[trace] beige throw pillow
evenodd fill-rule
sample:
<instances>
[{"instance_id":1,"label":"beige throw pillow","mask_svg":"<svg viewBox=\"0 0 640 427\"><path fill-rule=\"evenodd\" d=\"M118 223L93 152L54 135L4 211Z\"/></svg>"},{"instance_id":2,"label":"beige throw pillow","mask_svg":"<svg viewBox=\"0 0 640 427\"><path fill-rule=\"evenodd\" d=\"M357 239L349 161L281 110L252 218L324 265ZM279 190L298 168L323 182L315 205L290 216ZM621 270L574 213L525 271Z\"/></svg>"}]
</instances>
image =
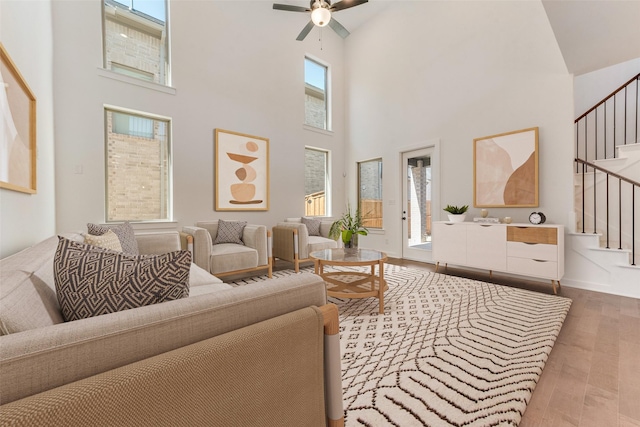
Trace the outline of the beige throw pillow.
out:
<instances>
[{"instance_id":1,"label":"beige throw pillow","mask_svg":"<svg viewBox=\"0 0 640 427\"><path fill-rule=\"evenodd\" d=\"M112 230L108 230L105 234L99 236L95 235L87 234L86 233L84 242L87 244L100 247L118 252L122 252L122 248L120 240L116 234Z\"/></svg>"},{"instance_id":2,"label":"beige throw pillow","mask_svg":"<svg viewBox=\"0 0 640 427\"><path fill-rule=\"evenodd\" d=\"M137 243L133 229L129 222L124 222L123 224L117 225L107 225L107 226L90 223L87 224L89 234L96 235L103 235L109 230L113 230L120 240L122 248L122 252L129 255L139 255Z\"/></svg>"}]
</instances>

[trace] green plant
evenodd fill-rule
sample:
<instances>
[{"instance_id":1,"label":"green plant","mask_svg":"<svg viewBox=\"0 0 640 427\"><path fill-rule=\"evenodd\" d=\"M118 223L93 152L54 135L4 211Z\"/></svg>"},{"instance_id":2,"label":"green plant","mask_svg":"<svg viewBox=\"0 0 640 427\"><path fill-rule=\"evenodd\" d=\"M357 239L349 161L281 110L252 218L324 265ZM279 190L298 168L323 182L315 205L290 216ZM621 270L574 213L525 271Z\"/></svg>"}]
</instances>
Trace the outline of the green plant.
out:
<instances>
[{"instance_id":1,"label":"green plant","mask_svg":"<svg viewBox=\"0 0 640 427\"><path fill-rule=\"evenodd\" d=\"M469 206L465 205L460 207L449 205L447 205L447 207L443 209L451 214L457 215L462 214L463 214L467 211Z\"/></svg>"},{"instance_id":2,"label":"green plant","mask_svg":"<svg viewBox=\"0 0 640 427\"><path fill-rule=\"evenodd\" d=\"M345 246L349 245L352 239L353 235L362 235L366 236L368 234L368 230L363 225L362 216L359 207L356 209L355 214L352 214L350 205L349 205L346 212L337 220L332 223L329 233L329 237L335 240L337 240L340 236Z\"/></svg>"}]
</instances>

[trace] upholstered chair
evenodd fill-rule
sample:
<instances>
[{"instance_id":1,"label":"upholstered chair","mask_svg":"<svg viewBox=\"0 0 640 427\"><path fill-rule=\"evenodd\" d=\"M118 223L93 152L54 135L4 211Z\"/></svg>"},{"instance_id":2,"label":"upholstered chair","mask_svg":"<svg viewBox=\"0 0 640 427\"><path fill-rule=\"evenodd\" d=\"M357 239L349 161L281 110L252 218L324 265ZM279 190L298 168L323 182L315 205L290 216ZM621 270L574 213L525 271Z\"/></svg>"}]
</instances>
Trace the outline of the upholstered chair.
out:
<instances>
[{"instance_id":1,"label":"upholstered chair","mask_svg":"<svg viewBox=\"0 0 640 427\"><path fill-rule=\"evenodd\" d=\"M268 277L272 278L272 260L270 252L271 240L270 233L265 225L248 224L242 221L213 220L196 222L195 226L183 226L183 234L193 240L193 262L210 273L218 277L267 269Z\"/></svg>"},{"instance_id":2,"label":"upholstered chair","mask_svg":"<svg viewBox=\"0 0 640 427\"><path fill-rule=\"evenodd\" d=\"M339 247L335 240L328 238L330 228L333 221L316 218L303 218L288 218L283 222L278 223L272 230L273 238L273 246L272 251L273 259L272 264L275 263L275 259L278 258L293 263L296 272L299 272L300 263L310 261L309 254L315 251Z\"/></svg>"}]
</instances>

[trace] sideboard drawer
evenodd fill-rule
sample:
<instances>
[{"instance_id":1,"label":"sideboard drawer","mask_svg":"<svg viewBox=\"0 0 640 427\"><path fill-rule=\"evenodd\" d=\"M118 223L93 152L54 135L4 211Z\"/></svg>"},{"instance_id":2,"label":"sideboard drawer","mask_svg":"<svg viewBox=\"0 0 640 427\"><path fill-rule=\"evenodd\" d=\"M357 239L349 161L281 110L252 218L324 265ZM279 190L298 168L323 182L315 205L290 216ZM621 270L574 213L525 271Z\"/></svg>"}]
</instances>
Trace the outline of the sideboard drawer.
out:
<instances>
[{"instance_id":1,"label":"sideboard drawer","mask_svg":"<svg viewBox=\"0 0 640 427\"><path fill-rule=\"evenodd\" d=\"M507 256L510 257L526 258L540 260L546 260L557 261L558 257L558 246L550 244L530 243L507 241Z\"/></svg>"},{"instance_id":2,"label":"sideboard drawer","mask_svg":"<svg viewBox=\"0 0 640 427\"><path fill-rule=\"evenodd\" d=\"M516 226L507 226L507 241L512 242L516 242L537 243L557 245L557 228L549 227L538 227Z\"/></svg>"},{"instance_id":3,"label":"sideboard drawer","mask_svg":"<svg viewBox=\"0 0 640 427\"><path fill-rule=\"evenodd\" d=\"M513 257L507 257L507 268L508 272L550 279L558 279L558 263L554 261L550 261Z\"/></svg>"}]
</instances>

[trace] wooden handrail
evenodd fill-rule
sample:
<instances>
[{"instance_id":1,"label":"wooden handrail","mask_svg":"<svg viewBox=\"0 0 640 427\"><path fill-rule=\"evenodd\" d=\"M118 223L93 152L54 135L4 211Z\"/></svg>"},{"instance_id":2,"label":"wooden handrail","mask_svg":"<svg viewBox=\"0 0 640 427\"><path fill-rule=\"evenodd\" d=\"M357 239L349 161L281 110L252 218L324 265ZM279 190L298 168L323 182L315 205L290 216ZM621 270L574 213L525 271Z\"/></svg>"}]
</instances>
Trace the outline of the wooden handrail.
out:
<instances>
[{"instance_id":1,"label":"wooden handrail","mask_svg":"<svg viewBox=\"0 0 640 427\"><path fill-rule=\"evenodd\" d=\"M586 165L600 171L633 185L640 187L640 183L626 177L620 175L605 168L599 166L587 161L578 158L574 158L576 162Z\"/></svg>"},{"instance_id":2,"label":"wooden handrail","mask_svg":"<svg viewBox=\"0 0 640 427\"><path fill-rule=\"evenodd\" d=\"M640 79L640 73L638 73L638 74L625 83L615 90L594 106L576 119L575 119L574 123L576 123L583 118L593 111L598 107L607 101L612 97L614 96L628 85L635 80Z\"/></svg>"}]
</instances>

